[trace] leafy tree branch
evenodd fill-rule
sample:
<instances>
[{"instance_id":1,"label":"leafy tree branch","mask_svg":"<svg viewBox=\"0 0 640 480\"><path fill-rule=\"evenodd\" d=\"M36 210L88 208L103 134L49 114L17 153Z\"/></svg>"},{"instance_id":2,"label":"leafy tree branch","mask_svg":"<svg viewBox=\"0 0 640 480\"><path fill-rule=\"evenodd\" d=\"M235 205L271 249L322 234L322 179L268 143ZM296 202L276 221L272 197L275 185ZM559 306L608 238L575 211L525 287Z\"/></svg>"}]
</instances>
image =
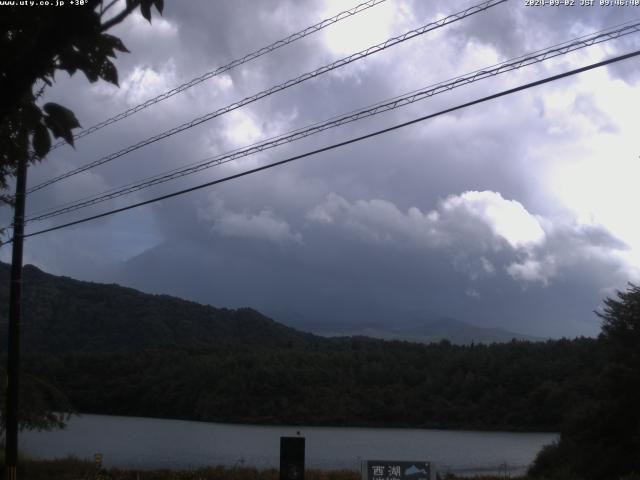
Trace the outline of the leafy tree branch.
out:
<instances>
[{"instance_id":1,"label":"leafy tree branch","mask_svg":"<svg viewBox=\"0 0 640 480\"><path fill-rule=\"evenodd\" d=\"M42 160L51 149L51 138L62 138L73 146L73 129L80 127L80 122L70 109L55 103L46 103L41 106L38 102L45 85L51 86L55 80L55 74L61 70L73 75L80 70L91 83L101 79L118 86L118 71L113 62L117 52L129 52L119 37L105 33L139 8L142 15L150 21L153 6L161 14L164 7L164 0L128 0L122 9L106 20L105 13L117 5L113 0L104 6L105 0L88 0L84 6L68 9L25 8L18 6L6 6L0 19L0 62L0 91L5 92L0 98L0 201L6 202L12 200L6 191L9 179L15 175L17 166L22 161L33 162Z\"/></svg>"}]
</instances>

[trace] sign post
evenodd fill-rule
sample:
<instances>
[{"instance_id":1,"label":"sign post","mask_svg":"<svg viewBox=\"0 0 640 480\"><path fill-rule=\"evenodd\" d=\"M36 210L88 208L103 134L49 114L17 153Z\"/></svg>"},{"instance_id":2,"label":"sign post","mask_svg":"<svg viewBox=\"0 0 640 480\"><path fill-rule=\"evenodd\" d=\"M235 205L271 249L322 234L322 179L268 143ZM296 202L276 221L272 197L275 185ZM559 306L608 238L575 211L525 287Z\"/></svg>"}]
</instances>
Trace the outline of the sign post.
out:
<instances>
[{"instance_id":1,"label":"sign post","mask_svg":"<svg viewBox=\"0 0 640 480\"><path fill-rule=\"evenodd\" d=\"M280 480L304 480L305 448L305 437L280 437Z\"/></svg>"}]
</instances>

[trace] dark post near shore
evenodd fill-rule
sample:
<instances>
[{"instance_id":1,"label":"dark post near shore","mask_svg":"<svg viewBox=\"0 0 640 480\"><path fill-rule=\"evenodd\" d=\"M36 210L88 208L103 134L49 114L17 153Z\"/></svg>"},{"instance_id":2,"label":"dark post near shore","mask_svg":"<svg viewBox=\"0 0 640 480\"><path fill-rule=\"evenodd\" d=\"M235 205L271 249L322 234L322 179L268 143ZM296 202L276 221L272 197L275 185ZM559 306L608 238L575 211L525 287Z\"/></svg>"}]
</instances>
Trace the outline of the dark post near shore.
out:
<instances>
[{"instance_id":1,"label":"dark post near shore","mask_svg":"<svg viewBox=\"0 0 640 480\"><path fill-rule=\"evenodd\" d=\"M305 437L280 437L280 471L279 480L304 480L305 458Z\"/></svg>"},{"instance_id":2,"label":"dark post near shore","mask_svg":"<svg viewBox=\"0 0 640 480\"><path fill-rule=\"evenodd\" d=\"M12 257L10 287L8 335L7 376L5 432L5 480L17 480L18 436L19 386L20 334L22 291L22 271L25 199L27 168L27 159L23 159L19 162L16 177L16 186L12 244Z\"/></svg>"}]
</instances>

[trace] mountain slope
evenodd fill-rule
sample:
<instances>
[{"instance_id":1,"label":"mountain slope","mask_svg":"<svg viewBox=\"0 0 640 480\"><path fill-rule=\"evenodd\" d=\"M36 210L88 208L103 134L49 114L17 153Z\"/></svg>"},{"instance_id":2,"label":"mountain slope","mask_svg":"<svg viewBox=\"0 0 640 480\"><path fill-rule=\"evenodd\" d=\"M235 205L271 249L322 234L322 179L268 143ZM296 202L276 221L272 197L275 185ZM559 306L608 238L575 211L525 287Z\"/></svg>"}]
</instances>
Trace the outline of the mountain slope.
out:
<instances>
[{"instance_id":1,"label":"mountain slope","mask_svg":"<svg viewBox=\"0 0 640 480\"><path fill-rule=\"evenodd\" d=\"M305 318L301 315L291 316L284 314L277 316L293 327L310 331L316 334L329 337L340 336L364 336L387 340L401 340L427 344L446 340L459 345L468 345L474 343L481 343L485 344L509 342L514 339L524 341L543 341L543 338L518 333L499 328L492 328L482 327L451 318L440 318L430 315L397 314L394 318L395 322L387 324L374 323L349 326L345 326L335 323L331 324L315 322L298 323L297 318Z\"/></svg>"},{"instance_id":2,"label":"mountain slope","mask_svg":"<svg viewBox=\"0 0 640 480\"><path fill-rule=\"evenodd\" d=\"M50 275L28 264L24 269L24 310L22 344L24 351L36 353L105 352L137 349L152 345L231 345L236 344L270 346L302 346L326 341L280 324L249 308L237 309L219 309L165 295L152 295L116 285L99 284ZM8 312L9 265L0 262L0 324L5 325ZM0 331L0 350L6 349L6 327Z\"/></svg>"},{"instance_id":3,"label":"mountain slope","mask_svg":"<svg viewBox=\"0 0 640 480\"><path fill-rule=\"evenodd\" d=\"M508 342L514 339L528 341L542 341L542 338L520 334L500 328L489 328L476 326L462 321L449 318L421 320L419 319L387 329L382 330L382 335L370 335L379 338L385 338L402 340L409 339L423 343L435 342L446 339L455 344L485 343L484 344Z\"/></svg>"}]
</instances>

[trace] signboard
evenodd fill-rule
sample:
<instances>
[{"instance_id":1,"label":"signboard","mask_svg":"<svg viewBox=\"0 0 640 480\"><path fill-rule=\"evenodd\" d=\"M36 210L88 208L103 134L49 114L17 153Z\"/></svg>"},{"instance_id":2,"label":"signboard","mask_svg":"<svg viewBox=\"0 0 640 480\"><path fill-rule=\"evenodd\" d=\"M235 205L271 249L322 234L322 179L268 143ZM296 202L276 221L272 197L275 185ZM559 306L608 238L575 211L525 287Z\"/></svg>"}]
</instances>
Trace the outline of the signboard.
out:
<instances>
[{"instance_id":1,"label":"signboard","mask_svg":"<svg viewBox=\"0 0 640 480\"><path fill-rule=\"evenodd\" d=\"M305 446L305 437L280 437L280 480L304 480Z\"/></svg>"},{"instance_id":2,"label":"signboard","mask_svg":"<svg viewBox=\"0 0 640 480\"><path fill-rule=\"evenodd\" d=\"M433 468L431 462L419 461L393 461L369 460L365 462L366 469L363 473L363 480L431 480Z\"/></svg>"}]
</instances>

